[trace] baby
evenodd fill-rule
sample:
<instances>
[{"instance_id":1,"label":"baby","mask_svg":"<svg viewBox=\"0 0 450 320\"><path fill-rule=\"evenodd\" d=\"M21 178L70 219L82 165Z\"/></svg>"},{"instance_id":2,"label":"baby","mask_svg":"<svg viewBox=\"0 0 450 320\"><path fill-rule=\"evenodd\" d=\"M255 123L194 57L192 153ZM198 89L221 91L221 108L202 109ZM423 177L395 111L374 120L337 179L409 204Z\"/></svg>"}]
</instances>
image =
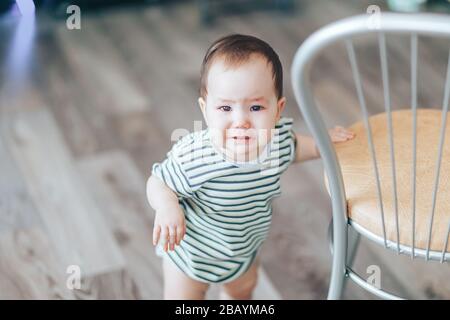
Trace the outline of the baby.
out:
<instances>
[{"instance_id":1,"label":"baby","mask_svg":"<svg viewBox=\"0 0 450 320\"><path fill-rule=\"evenodd\" d=\"M208 128L184 136L174 145L164 161L153 165L152 174L147 183L147 196L150 204L156 212L153 234L153 242L157 247L157 253L163 257L164 299L203 299L210 283L222 283L221 299L250 299L257 282L258 253L268 233L271 222L271 203L273 198L280 195L280 176L292 162L299 162L320 157L312 137L295 134L292 129L292 119L281 117L286 101L283 92L283 80L282 67L278 56L267 43L255 37L235 34L218 39L208 50L202 64L199 105ZM352 138L353 134L340 126L329 131L332 142L341 142Z\"/></svg>"}]
</instances>

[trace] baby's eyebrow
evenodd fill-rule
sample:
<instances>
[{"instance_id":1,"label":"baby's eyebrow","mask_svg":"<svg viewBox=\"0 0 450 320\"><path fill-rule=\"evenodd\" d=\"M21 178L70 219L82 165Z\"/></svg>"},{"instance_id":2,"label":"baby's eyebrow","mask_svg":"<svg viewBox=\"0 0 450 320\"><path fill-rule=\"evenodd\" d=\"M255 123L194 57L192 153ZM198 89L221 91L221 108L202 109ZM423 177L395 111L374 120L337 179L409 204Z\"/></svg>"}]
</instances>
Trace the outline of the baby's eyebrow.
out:
<instances>
[{"instance_id":1,"label":"baby's eyebrow","mask_svg":"<svg viewBox=\"0 0 450 320\"><path fill-rule=\"evenodd\" d=\"M263 101L266 99L263 97L259 97L255 98L249 99L249 101Z\"/></svg>"},{"instance_id":2,"label":"baby's eyebrow","mask_svg":"<svg viewBox=\"0 0 450 320\"><path fill-rule=\"evenodd\" d=\"M247 101L262 101L266 100L265 97L262 96L260 97L245 99ZM233 100L221 98L217 99L221 102L232 103L236 102Z\"/></svg>"},{"instance_id":3,"label":"baby's eyebrow","mask_svg":"<svg viewBox=\"0 0 450 320\"><path fill-rule=\"evenodd\" d=\"M234 101L229 99L219 98L220 103L221 102L230 103L234 103Z\"/></svg>"}]
</instances>

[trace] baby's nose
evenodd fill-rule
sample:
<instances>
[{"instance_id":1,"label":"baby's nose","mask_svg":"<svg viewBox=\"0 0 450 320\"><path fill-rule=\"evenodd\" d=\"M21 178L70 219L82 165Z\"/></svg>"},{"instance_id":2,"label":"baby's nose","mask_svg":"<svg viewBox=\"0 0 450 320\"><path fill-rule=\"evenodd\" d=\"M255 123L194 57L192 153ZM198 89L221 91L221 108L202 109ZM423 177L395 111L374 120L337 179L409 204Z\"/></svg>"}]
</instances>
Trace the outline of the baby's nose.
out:
<instances>
[{"instance_id":1,"label":"baby's nose","mask_svg":"<svg viewBox=\"0 0 450 320\"><path fill-rule=\"evenodd\" d=\"M233 124L233 128L238 128L247 129L251 128L251 125L249 121L245 120L241 120L239 121L235 121Z\"/></svg>"},{"instance_id":2,"label":"baby's nose","mask_svg":"<svg viewBox=\"0 0 450 320\"><path fill-rule=\"evenodd\" d=\"M233 127L236 128L243 128L247 129L251 127L251 124L246 113L241 111L239 111L235 113L233 119Z\"/></svg>"}]
</instances>

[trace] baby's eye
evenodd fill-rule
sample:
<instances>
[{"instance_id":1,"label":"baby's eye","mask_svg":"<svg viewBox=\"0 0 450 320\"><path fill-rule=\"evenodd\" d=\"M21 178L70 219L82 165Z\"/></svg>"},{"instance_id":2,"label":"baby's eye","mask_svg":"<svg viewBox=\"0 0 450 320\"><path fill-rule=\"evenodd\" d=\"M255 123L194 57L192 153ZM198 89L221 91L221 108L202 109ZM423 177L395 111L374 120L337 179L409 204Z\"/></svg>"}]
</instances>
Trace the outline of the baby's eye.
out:
<instances>
[{"instance_id":1,"label":"baby's eye","mask_svg":"<svg viewBox=\"0 0 450 320\"><path fill-rule=\"evenodd\" d=\"M250 110L253 111L259 111L263 109L263 106L258 105L255 105L251 106Z\"/></svg>"},{"instance_id":2,"label":"baby's eye","mask_svg":"<svg viewBox=\"0 0 450 320\"><path fill-rule=\"evenodd\" d=\"M221 106L217 109L219 109L226 112L231 111L231 107L229 106Z\"/></svg>"}]
</instances>

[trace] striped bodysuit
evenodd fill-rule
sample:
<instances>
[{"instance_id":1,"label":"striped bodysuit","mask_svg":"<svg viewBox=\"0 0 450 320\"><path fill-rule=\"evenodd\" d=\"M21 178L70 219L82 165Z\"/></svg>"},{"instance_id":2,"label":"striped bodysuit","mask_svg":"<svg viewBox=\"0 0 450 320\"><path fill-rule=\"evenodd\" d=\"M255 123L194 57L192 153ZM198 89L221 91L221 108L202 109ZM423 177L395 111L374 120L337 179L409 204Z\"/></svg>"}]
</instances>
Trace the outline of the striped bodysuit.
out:
<instances>
[{"instance_id":1,"label":"striped bodysuit","mask_svg":"<svg viewBox=\"0 0 450 320\"><path fill-rule=\"evenodd\" d=\"M167 186L174 191L185 214L186 224L186 233L180 245L173 251L164 252L159 245L156 253L161 256L167 255L188 277L207 283L222 283L231 281L239 277L249 268L268 233L271 222L272 209L271 204L273 198L280 195L280 176L295 158L296 139L292 129L292 118L281 118L275 128L275 133L263 154L255 161L244 163L231 162L211 144L208 129L186 135L175 144L164 161L153 165L152 174L164 181Z\"/></svg>"}]
</instances>

